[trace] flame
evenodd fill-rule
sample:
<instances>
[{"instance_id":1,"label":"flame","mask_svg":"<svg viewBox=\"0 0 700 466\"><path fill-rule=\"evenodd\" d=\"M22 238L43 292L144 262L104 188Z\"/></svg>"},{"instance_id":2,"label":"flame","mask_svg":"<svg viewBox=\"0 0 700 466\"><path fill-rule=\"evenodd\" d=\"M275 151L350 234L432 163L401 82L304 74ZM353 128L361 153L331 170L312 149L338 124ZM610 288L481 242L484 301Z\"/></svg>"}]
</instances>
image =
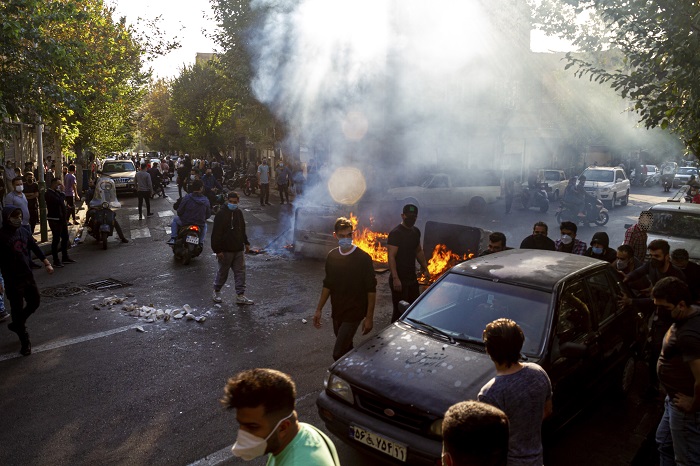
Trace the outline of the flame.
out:
<instances>
[{"instance_id":1,"label":"flame","mask_svg":"<svg viewBox=\"0 0 700 466\"><path fill-rule=\"evenodd\" d=\"M388 233L379 232L375 232L364 226L361 230L357 230L358 221L357 217L350 213L349 219L353 225L355 232L353 239L353 243L358 247L369 254L374 262L388 263L388 252L387 247L383 245L381 241L388 239Z\"/></svg>"},{"instance_id":2,"label":"flame","mask_svg":"<svg viewBox=\"0 0 700 466\"><path fill-rule=\"evenodd\" d=\"M419 278L419 282L424 283L431 283L433 282L446 271L458 263L468 260L474 257L474 253L465 254L462 256L454 253L443 244L437 244L434 249L428 263L428 271L430 275L429 279L422 274Z\"/></svg>"}]
</instances>

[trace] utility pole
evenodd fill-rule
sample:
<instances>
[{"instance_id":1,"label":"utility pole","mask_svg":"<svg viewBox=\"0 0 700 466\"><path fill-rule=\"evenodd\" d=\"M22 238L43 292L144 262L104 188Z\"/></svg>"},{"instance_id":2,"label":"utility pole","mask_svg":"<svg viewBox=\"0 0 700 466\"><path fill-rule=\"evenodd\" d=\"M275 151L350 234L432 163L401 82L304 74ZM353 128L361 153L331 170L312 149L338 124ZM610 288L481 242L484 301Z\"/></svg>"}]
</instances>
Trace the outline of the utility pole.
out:
<instances>
[{"instance_id":1,"label":"utility pole","mask_svg":"<svg viewBox=\"0 0 700 466\"><path fill-rule=\"evenodd\" d=\"M40 226L41 242L48 242L48 237L47 212L45 197L46 189L44 165L43 142L43 128L42 117L38 116L37 133L38 164L39 180L39 199L40 221Z\"/></svg>"}]
</instances>

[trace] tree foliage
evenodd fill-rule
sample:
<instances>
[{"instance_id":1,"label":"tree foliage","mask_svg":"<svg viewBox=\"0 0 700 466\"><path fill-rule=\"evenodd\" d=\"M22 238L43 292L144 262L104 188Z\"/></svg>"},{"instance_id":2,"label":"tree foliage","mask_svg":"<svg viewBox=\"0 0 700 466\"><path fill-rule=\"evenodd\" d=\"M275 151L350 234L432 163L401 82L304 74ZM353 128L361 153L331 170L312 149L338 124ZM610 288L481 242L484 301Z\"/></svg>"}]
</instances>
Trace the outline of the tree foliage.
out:
<instances>
[{"instance_id":1,"label":"tree foliage","mask_svg":"<svg viewBox=\"0 0 700 466\"><path fill-rule=\"evenodd\" d=\"M700 2L686 0L544 0L535 10L536 25L548 33L569 39L586 55L568 53L568 68L573 67L576 75L610 86L623 97L630 100L642 123L647 128L659 127L676 133L684 142L688 151L700 157ZM605 49L614 48L622 53L623 59L610 61Z\"/></svg>"},{"instance_id":2,"label":"tree foliage","mask_svg":"<svg viewBox=\"0 0 700 466\"><path fill-rule=\"evenodd\" d=\"M142 137L146 145L151 148L166 152L173 152L180 149L181 145L181 138L180 127L171 107L171 86L169 81L161 79L153 83L150 87L147 95L141 108L141 121L140 128Z\"/></svg>"}]
</instances>

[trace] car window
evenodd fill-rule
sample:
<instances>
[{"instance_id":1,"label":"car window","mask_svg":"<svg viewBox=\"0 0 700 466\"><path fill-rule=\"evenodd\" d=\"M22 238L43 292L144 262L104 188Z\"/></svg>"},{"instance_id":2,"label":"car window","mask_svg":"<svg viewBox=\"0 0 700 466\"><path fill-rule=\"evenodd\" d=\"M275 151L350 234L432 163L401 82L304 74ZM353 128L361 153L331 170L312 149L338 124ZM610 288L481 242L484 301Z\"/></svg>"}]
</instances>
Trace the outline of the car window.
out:
<instances>
[{"instance_id":1,"label":"car window","mask_svg":"<svg viewBox=\"0 0 700 466\"><path fill-rule=\"evenodd\" d=\"M133 171L135 170L134 166L132 162L119 162L117 163L105 163L101 169L105 172L114 172Z\"/></svg>"},{"instance_id":2,"label":"car window","mask_svg":"<svg viewBox=\"0 0 700 466\"><path fill-rule=\"evenodd\" d=\"M602 324L616 313L618 296L615 294L613 286L608 277L607 271L601 270L586 278L585 280L588 286L590 297L590 309L599 327Z\"/></svg>"},{"instance_id":3,"label":"car window","mask_svg":"<svg viewBox=\"0 0 700 466\"><path fill-rule=\"evenodd\" d=\"M445 188L449 187L447 176L435 176L429 187L432 188Z\"/></svg>"},{"instance_id":4,"label":"car window","mask_svg":"<svg viewBox=\"0 0 700 466\"><path fill-rule=\"evenodd\" d=\"M559 172L553 171L545 171L545 180L548 181L559 181L561 180Z\"/></svg>"},{"instance_id":5,"label":"car window","mask_svg":"<svg viewBox=\"0 0 700 466\"><path fill-rule=\"evenodd\" d=\"M481 340L483 332L487 324L499 318L510 318L520 325L525 335L525 342L522 350L523 354L534 357L541 353L544 338L549 329L551 293L488 280L483 280L454 273L450 273L425 293L410 311L406 318L418 320L435 327L455 338L468 338Z\"/></svg>"},{"instance_id":6,"label":"car window","mask_svg":"<svg viewBox=\"0 0 700 466\"><path fill-rule=\"evenodd\" d=\"M592 326L590 310L587 304L588 298L583 281L580 280L566 286L560 297L558 305L558 315L556 328L551 351L551 360L555 361L560 358L559 348L561 344L571 342L581 342L591 330Z\"/></svg>"},{"instance_id":7,"label":"car window","mask_svg":"<svg viewBox=\"0 0 700 466\"><path fill-rule=\"evenodd\" d=\"M652 211L652 222L648 232L654 234L695 239L700 239L700 216L683 211L667 212L656 212Z\"/></svg>"},{"instance_id":8,"label":"car window","mask_svg":"<svg viewBox=\"0 0 700 466\"><path fill-rule=\"evenodd\" d=\"M615 175L617 180L625 180L626 178L624 172L621 170L617 170Z\"/></svg>"},{"instance_id":9,"label":"car window","mask_svg":"<svg viewBox=\"0 0 700 466\"><path fill-rule=\"evenodd\" d=\"M587 181L602 182L613 182L613 176L614 174L612 170L590 170L586 169L588 170L584 170L583 174L586 178Z\"/></svg>"}]
</instances>

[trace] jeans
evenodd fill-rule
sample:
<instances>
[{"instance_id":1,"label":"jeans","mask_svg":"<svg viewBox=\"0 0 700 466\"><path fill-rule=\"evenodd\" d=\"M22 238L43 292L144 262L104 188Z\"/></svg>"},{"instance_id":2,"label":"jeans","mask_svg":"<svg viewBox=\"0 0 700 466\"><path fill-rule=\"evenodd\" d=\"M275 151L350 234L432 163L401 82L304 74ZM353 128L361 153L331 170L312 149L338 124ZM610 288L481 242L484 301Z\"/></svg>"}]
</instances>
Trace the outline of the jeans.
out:
<instances>
[{"instance_id":1,"label":"jeans","mask_svg":"<svg viewBox=\"0 0 700 466\"><path fill-rule=\"evenodd\" d=\"M48 223L52 233L51 251L54 264L59 262L58 251L59 241L63 260L68 257L68 245L69 239L68 228L64 221L49 220Z\"/></svg>"},{"instance_id":2,"label":"jeans","mask_svg":"<svg viewBox=\"0 0 700 466\"><path fill-rule=\"evenodd\" d=\"M353 338L362 320L354 322L344 322L334 319L333 320L333 328L336 340L333 350L333 357L336 362L339 359L348 352L353 349Z\"/></svg>"},{"instance_id":3,"label":"jeans","mask_svg":"<svg viewBox=\"0 0 700 466\"><path fill-rule=\"evenodd\" d=\"M174 216L171 225L171 239L175 240L181 227L184 225L179 217L180 216ZM207 231L207 225L206 222L203 226L199 225L200 229L200 244L204 245L205 240Z\"/></svg>"},{"instance_id":4,"label":"jeans","mask_svg":"<svg viewBox=\"0 0 700 466\"><path fill-rule=\"evenodd\" d=\"M664 413L656 432L656 439L658 450L660 454L660 466L681 465L685 466L700 465L700 412L688 413L674 406L672 400L666 395Z\"/></svg>"},{"instance_id":5,"label":"jeans","mask_svg":"<svg viewBox=\"0 0 700 466\"><path fill-rule=\"evenodd\" d=\"M218 292L222 289L228 277L229 270L233 271L235 284L235 290L237 295L241 295L245 293L246 283L245 258L245 251L239 251L237 252L223 252L223 257L221 258L217 257L218 265L218 269L214 283L214 290Z\"/></svg>"},{"instance_id":6,"label":"jeans","mask_svg":"<svg viewBox=\"0 0 700 466\"><path fill-rule=\"evenodd\" d=\"M151 195L150 191L137 191L138 203L138 207L139 217L142 217L142 208L144 200L145 200L147 210L147 214L150 214L150 195Z\"/></svg>"},{"instance_id":7,"label":"jeans","mask_svg":"<svg viewBox=\"0 0 700 466\"><path fill-rule=\"evenodd\" d=\"M402 292L396 292L393 287L393 279L390 275L389 280L389 285L392 296L393 309L391 321L392 323L396 321L401 317L402 313L399 309L398 305L401 300L407 301L410 304L416 300L420 294L418 282L414 279L410 280L406 279L401 279L402 287Z\"/></svg>"},{"instance_id":8,"label":"jeans","mask_svg":"<svg viewBox=\"0 0 700 466\"><path fill-rule=\"evenodd\" d=\"M260 201L261 205L263 205L267 203L269 203L269 183L260 183Z\"/></svg>"},{"instance_id":9,"label":"jeans","mask_svg":"<svg viewBox=\"0 0 700 466\"><path fill-rule=\"evenodd\" d=\"M5 284L6 295L11 307L12 322L16 329L15 331L19 334L26 331L25 324L30 315L34 313L38 308L40 303L40 295L36 283L32 277L28 277L22 282L13 282ZM26 301L26 306L23 305Z\"/></svg>"}]
</instances>

